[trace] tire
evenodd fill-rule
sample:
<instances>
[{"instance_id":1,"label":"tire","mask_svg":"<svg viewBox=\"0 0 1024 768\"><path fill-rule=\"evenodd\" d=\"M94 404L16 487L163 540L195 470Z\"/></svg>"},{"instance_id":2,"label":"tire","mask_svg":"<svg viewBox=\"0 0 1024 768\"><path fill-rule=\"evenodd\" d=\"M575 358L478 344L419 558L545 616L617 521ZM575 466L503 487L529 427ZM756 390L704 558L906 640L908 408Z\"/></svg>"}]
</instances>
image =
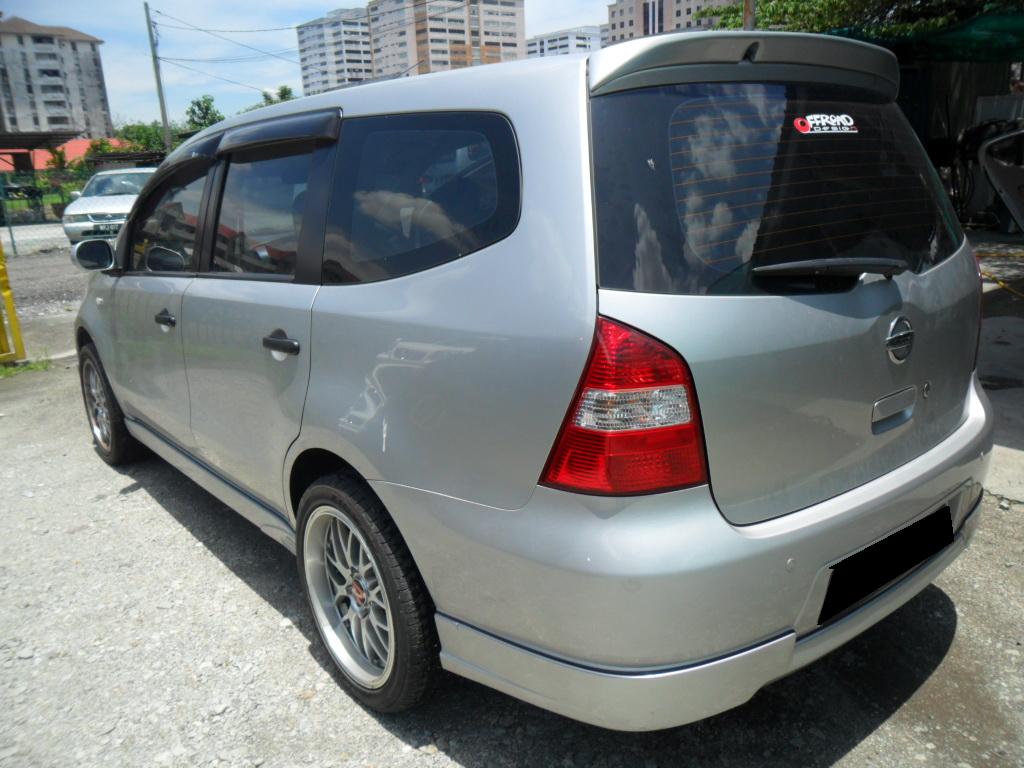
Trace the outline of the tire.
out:
<instances>
[{"instance_id":1,"label":"tire","mask_svg":"<svg viewBox=\"0 0 1024 768\"><path fill-rule=\"evenodd\" d=\"M363 482L339 472L318 479L304 492L298 507L297 557L300 582L320 637L340 673L340 682L351 696L369 708L382 713L400 712L416 706L426 697L437 679L439 646L433 619L434 607L411 556L394 523L379 500ZM388 631L381 629L386 619Z\"/></svg>"},{"instance_id":2,"label":"tire","mask_svg":"<svg viewBox=\"0 0 1024 768\"><path fill-rule=\"evenodd\" d=\"M94 345L89 343L80 348L78 357L80 381L87 418L92 432L95 450L106 463L112 466L119 466L136 460L144 454L143 446L131 436L125 425L124 416L114 395Z\"/></svg>"}]
</instances>

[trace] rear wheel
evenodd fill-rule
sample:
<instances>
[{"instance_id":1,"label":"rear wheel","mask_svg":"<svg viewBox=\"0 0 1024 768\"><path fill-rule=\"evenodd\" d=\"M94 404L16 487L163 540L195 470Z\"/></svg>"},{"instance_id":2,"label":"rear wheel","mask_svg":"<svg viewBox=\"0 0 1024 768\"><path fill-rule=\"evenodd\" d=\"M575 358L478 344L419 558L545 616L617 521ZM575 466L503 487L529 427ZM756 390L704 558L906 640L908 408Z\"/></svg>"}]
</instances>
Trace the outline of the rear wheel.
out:
<instances>
[{"instance_id":1,"label":"rear wheel","mask_svg":"<svg viewBox=\"0 0 1024 768\"><path fill-rule=\"evenodd\" d=\"M403 540L378 499L365 485L341 473L320 478L305 492L299 504L298 559L300 579L318 631L342 677L349 694L377 712L396 712L412 708L425 697L437 673L438 642L433 624L433 606Z\"/></svg>"},{"instance_id":2,"label":"rear wheel","mask_svg":"<svg viewBox=\"0 0 1024 768\"><path fill-rule=\"evenodd\" d=\"M96 451L106 463L116 466L134 461L143 452L143 448L130 434L125 425L124 416L114 396L94 345L90 343L83 346L79 352L79 371L84 403Z\"/></svg>"}]
</instances>

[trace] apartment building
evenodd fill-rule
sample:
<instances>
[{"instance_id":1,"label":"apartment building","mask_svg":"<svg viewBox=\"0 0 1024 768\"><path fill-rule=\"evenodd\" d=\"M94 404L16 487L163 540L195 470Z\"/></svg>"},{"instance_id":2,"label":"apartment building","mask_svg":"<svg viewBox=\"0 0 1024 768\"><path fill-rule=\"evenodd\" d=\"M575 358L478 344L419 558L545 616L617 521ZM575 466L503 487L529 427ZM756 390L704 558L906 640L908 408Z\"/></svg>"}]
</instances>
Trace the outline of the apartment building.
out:
<instances>
[{"instance_id":1,"label":"apartment building","mask_svg":"<svg viewBox=\"0 0 1024 768\"><path fill-rule=\"evenodd\" d=\"M694 15L701 9L729 5L733 0L619 0L608 5L609 44L635 38L664 32L709 29L714 27L715 18L699 19Z\"/></svg>"},{"instance_id":2,"label":"apartment building","mask_svg":"<svg viewBox=\"0 0 1024 768\"><path fill-rule=\"evenodd\" d=\"M373 77L373 58L370 35L370 17L366 7L337 9L320 18L298 25L297 32L302 80L303 95L311 95L358 83Z\"/></svg>"},{"instance_id":3,"label":"apartment building","mask_svg":"<svg viewBox=\"0 0 1024 768\"><path fill-rule=\"evenodd\" d=\"M371 0L370 6L376 72L380 76L403 76L513 60L526 57L524 0Z\"/></svg>"},{"instance_id":4,"label":"apartment building","mask_svg":"<svg viewBox=\"0 0 1024 768\"><path fill-rule=\"evenodd\" d=\"M0 121L3 131L20 132L77 131L84 138L99 138L114 135L99 48L103 40L71 28L39 25L18 17L0 18Z\"/></svg>"},{"instance_id":5,"label":"apartment building","mask_svg":"<svg viewBox=\"0 0 1024 768\"><path fill-rule=\"evenodd\" d=\"M371 0L366 8L333 11L323 18L299 26L299 42L304 94L316 93L372 78L407 76L524 58L526 53L524 0Z\"/></svg>"},{"instance_id":6,"label":"apartment building","mask_svg":"<svg viewBox=\"0 0 1024 768\"><path fill-rule=\"evenodd\" d=\"M602 26L593 25L566 29L548 33L530 38L526 43L527 57L531 58L579 53L601 49L602 39Z\"/></svg>"}]
</instances>

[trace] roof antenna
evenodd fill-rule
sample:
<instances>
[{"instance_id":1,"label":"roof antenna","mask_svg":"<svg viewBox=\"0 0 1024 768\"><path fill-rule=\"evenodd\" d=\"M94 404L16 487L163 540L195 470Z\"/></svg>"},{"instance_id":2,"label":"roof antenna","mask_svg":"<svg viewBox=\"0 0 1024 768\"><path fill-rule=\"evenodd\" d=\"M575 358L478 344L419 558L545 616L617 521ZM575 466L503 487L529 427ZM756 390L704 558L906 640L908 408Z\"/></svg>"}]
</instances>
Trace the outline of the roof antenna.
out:
<instances>
[{"instance_id":1,"label":"roof antenna","mask_svg":"<svg viewBox=\"0 0 1024 768\"><path fill-rule=\"evenodd\" d=\"M741 60L748 62L753 63L757 54L759 47L759 42L753 42L746 50Z\"/></svg>"}]
</instances>

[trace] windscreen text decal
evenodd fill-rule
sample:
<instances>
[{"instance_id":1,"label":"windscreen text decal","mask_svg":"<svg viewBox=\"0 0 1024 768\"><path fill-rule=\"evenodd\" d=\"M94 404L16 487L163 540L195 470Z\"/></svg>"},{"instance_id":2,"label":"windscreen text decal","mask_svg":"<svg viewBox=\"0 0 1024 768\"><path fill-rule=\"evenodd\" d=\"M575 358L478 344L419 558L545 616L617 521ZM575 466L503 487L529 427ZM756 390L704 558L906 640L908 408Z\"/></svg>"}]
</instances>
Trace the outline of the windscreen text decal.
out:
<instances>
[{"instance_id":1,"label":"windscreen text decal","mask_svg":"<svg viewBox=\"0 0 1024 768\"><path fill-rule=\"evenodd\" d=\"M793 122L795 128L802 134L840 133L854 134L858 132L854 119L849 114L823 114L809 114L803 117L796 117Z\"/></svg>"}]
</instances>

